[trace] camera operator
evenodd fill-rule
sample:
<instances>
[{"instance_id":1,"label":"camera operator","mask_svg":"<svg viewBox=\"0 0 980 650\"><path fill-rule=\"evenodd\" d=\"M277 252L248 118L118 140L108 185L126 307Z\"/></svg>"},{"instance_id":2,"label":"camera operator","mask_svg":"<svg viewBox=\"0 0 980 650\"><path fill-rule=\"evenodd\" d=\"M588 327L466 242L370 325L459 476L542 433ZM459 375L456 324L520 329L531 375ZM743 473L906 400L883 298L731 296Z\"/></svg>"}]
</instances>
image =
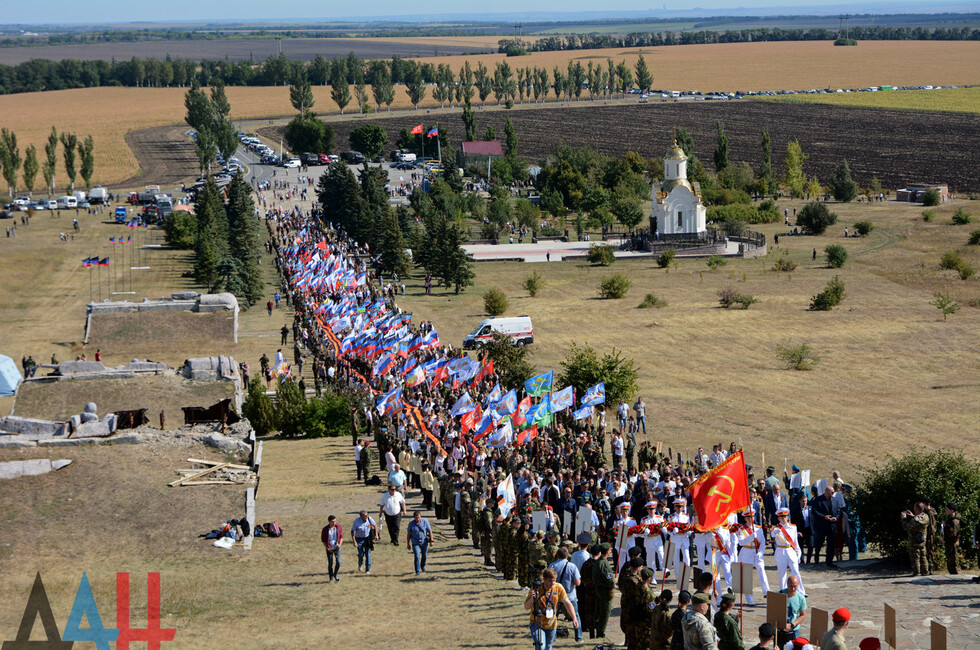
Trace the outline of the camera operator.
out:
<instances>
[{"instance_id":1,"label":"camera operator","mask_svg":"<svg viewBox=\"0 0 980 650\"><path fill-rule=\"evenodd\" d=\"M557 630L557 610L559 603L563 606L572 622L574 628L578 628L579 624L573 606L561 584L556 583L557 574L553 569L547 568L541 574L541 579L533 583L524 604L525 610L531 611L530 630L535 650L552 650Z\"/></svg>"}]
</instances>

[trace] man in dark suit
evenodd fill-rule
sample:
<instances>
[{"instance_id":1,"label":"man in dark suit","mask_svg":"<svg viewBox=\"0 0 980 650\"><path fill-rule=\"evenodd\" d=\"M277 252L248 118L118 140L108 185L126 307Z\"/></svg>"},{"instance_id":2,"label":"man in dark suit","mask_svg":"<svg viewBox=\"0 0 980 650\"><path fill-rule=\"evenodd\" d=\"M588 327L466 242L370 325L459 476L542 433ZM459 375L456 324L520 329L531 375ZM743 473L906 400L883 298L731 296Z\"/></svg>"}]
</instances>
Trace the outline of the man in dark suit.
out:
<instances>
[{"instance_id":1,"label":"man in dark suit","mask_svg":"<svg viewBox=\"0 0 980 650\"><path fill-rule=\"evenodd\" d=\"M781 508L789 508L786 497L781 492L779 483L777 482L771 486L771 490L765 495L764 499L765 511L768 516L770 521L770 525L776 525L776 511Z\"/></svg>"},{"instance_id":2,"label":"man in dark suit","mask_svg":"<svg viewBox=\"0 0 980 650\"><path fill-rule=\"evenodd\" d=\"M823 494L814 499L812 506L813 528L815 537L813 562L819 562L820 551L826 541L827 546L826 555L826 565L831 568L837 568L833 561L834 556L839 508L834 502L834 488L828 484Z\"/></svg>"},{"instance_id":3,"label":"man in dark suit","mask_svg":"<svg viewBox=\"0 0 980 650\"><path fill-rule=\"evenodd\" d=\"M813 553L813 530L812 526L813 522L813 517L808 502L806 494L801 494L798 499L794 501L790 508L791 512L791 523L797 528L799 548L801 553L801 564L805 558L805 564L810 564ZM806 552L805 557L803 559L803 551L804 547Z\"/></svg>"}]
</instances>

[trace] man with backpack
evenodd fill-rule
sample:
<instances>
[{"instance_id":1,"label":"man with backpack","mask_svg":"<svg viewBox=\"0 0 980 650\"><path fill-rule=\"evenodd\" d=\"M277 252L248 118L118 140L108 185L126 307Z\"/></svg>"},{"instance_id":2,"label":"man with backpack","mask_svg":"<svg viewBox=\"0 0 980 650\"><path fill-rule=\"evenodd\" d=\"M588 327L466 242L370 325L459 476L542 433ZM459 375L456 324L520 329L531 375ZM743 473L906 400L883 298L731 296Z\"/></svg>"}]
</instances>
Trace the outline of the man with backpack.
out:
<instances>
[{"instance_id":1,"label":"man with backpack","mask_svg":"<svg viewBox=\"0 0 980 650\"><path fill-rule=\"evenodd\" d=\"M354 522L352 528L352 532L358 551L358 569L361 570L363 565L366 574L370 574L371 566L371 552L373 549L374 541L380 539L379 532L375 521L369 516L365 510L361 510L358 517Z\"/></svg>"}]
</instances>

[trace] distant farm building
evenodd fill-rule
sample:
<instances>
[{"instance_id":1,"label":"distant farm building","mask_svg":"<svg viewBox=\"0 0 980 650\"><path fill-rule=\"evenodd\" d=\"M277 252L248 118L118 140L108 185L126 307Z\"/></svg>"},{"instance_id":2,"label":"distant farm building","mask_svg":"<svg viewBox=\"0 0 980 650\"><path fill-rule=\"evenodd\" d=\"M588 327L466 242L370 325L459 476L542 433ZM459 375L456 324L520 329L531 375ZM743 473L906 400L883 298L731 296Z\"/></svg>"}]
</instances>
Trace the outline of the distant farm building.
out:
<instances>
[{"instance_id":1,"label":"distant farm building","mask_svg":"<svg viewBox=\"0 0 980 650\"><path fill-rule=\"evenodd\" d=\"M503 150L501 140L492 140L490 141L468 141L462 143L462 161L464 167L472 164L481 163L486 163L488 159L493 160L503 156Z\"/></svg>"},{"instance_id":2,"label":"distant farm building","mask_svg":"<svg viewBox=\"0 0 980 650\"><path fill-rule=\"evenodd\" d=\"M896 200L904 202L921 202L926 191L933 189L938 190L940 197L940 202L946 202L950 198L947 184L911 184L904 188L896 191Z\"/></svg>"}]
</instances>

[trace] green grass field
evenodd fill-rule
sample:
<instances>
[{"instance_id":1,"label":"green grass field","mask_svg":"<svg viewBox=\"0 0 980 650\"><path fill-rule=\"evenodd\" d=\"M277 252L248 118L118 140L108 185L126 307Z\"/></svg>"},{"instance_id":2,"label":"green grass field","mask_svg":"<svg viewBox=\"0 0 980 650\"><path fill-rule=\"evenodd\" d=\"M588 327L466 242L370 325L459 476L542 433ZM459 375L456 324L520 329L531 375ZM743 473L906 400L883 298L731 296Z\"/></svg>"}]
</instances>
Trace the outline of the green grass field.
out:
<instances>
[{"instance_id":1,"label":"green grass field","mask_svg":"<svg viewBox=\"0 0 980 650\"><path fill-rule=\"evenodd\" d=\"M907 110L949 112L980 114L980 87L951 89L919 90L849 93L813 94L803 94L773 97L769 96L749 98L759 101L768 101L799 104L826 104L839 106Z\"/></svg>"}]
</instances>

